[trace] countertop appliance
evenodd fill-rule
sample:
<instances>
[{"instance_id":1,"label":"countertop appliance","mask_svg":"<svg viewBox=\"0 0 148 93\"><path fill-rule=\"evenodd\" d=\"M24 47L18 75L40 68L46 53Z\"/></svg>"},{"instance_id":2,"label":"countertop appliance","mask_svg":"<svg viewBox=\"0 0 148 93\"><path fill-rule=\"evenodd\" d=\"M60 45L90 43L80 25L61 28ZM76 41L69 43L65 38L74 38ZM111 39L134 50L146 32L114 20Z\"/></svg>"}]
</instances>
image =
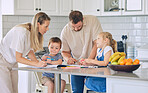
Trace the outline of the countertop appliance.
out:
<instances>
[{"instance_id":1,"label":"countertop appliance","mask_svg":"<svg viewBox=\"0 0 148 93\"><path fill-rule=\"evenodd\" d=\"M118 52L124 52L124 45L122 41L117 41L117 48Z\"/></svg>"}]
</instances>

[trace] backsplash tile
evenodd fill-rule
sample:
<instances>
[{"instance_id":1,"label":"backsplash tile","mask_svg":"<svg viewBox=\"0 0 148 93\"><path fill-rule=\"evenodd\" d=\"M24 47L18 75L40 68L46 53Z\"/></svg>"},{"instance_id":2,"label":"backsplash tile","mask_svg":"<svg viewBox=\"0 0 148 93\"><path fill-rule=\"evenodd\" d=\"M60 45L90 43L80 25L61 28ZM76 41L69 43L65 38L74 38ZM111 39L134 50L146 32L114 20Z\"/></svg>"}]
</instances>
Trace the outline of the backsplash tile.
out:
<instances>
[{"instance_id":1,"label":"backsplash tile","mask_svg":"<svg viewBox=\"0 0 148 93\"><path fill-rule=\"evenodd\" d=\"M140 46L145 44L148 43L148 20L147 16L109 16L111 17L106 16L100 17L102 16L98 17L98 18L102 26L103 30L103 31L107 31L113 34L113 38L117 41L123 40L121 38L122 35L128 35L128 40L126 41L130 43L134 46ZM49 30L44 36L44 46L47 46L48 44L49 39L54 36L60 37L60 34L63 28L69 21L68 17L64 16L51 16L51 22L49 26ZM32 21L32 17L34 16L13 16L7 15L9 16L2 16L2 20L3 22L2 26L3 30L3 38L9 30L14 26L21 23L30 22Z\"/></svg>"}]
</instances>

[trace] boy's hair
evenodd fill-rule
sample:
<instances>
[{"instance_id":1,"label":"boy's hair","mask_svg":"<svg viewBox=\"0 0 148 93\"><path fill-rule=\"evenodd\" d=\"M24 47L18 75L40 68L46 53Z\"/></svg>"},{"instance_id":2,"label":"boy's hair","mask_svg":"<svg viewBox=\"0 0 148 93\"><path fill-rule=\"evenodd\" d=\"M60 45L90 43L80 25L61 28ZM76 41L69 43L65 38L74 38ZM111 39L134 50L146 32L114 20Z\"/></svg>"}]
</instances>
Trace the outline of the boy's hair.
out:
<instances>
[{"instance_id":1,"label":"boy's hair","mask_svg":"<svg viewBox=\"0 0 148 93\"><path fill-rule=\"evenodd\" d=\"M60 48L61 48L62 40L61 42L60 38L56 37L51 37L53 38L50 38L48 46L48 48L50 44L53 43L59 43L60 44Z\"/></svg>"},{"instance_id":2,"label":"boy's hair","mask_svg":"<svg viewBox=\"0 0 148 93\"><path fill-rule=\"evenodd\" d=\"M117 52L117 42L112 38L112 34L108 32L101 32L98 34L102 35L103 39L109 38L108 39L110 40L109 45L113 48L113 52Z\"/></svg>"},{"instance_id":3,"label":"boy's hair","mask_svg":"<svg viewBox=\"0 0 148 93\"><path fill-rule=\"evenodd\" d=\"M69 20L72 21L73 24L77 24L79 21L83 22L83 16L81 12L79 11L72 11L69 15Z\"/></svg>"}]
</instances>

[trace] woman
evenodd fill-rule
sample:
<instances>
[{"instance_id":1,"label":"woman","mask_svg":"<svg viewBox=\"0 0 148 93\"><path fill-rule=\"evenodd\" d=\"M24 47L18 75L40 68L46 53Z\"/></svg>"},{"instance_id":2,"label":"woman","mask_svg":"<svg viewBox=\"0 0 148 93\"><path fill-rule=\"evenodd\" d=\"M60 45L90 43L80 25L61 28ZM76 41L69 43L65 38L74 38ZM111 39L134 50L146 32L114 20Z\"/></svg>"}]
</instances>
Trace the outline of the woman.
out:
<instances>
[{"instance_id":1,"label":"woman","mask_svg":"<svg viewBox=\"0 0 148 93\"><path fill-rule=\"evenodd\" d=\"M43 67L47 65L46 62L42 61L39 62L35 56L34 52L35 52L38 50L42 50L43 48L43 36L49 29L50 19L47 14L46 14L42 12L38 12L34 17L32 23L20 24L12 28L2 40L0 44L0 89L1 93L18 93L18 71L13 71L12 68L14 67L18 67L18 66L17 62L28 65L39 67ZM27 54L28 56L31 60L26 59L25 57Z\"/></svg>"}]
</instances>

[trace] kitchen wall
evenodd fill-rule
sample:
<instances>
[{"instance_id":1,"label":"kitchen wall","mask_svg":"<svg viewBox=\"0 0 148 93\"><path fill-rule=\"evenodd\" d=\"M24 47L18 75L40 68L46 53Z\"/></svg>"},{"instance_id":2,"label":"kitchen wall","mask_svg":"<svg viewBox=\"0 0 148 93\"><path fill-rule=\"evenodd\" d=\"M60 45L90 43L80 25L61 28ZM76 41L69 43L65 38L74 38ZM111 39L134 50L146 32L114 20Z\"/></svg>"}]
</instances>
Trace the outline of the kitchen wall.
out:
<instances>
[{"instance_id":1,"label":"kitchen wall","mask_svg":"<svg viewBox=\"0 0 148 93\"><path fill-rule=\"evenodd\" d=\"M110 17L98 17L98 19L99 19L103 29L103 31L107 31L113 34L114 39L118 41L120 41L123 34L127 34L128 35L128 39L127 42L132 43L128 45L139 46L146 44L147 42L148 44L148 17L146 16L114 16ZM61 31L64 26L65 26L68 21L68 17L62 17L64 16L57 17L59 16L53 16L55 17L51 17L51 23L49 27L49 31L44 35L44 46L46 46L48 45L48 41L50 37L56 36L60 36ZM25 22L31 22L33 16L12 16L8 15L10 16L4 16L2 17L3 23L3 36L5 36L8 31L14 26L17 24Z\"/></svg>"}]
</instances>

